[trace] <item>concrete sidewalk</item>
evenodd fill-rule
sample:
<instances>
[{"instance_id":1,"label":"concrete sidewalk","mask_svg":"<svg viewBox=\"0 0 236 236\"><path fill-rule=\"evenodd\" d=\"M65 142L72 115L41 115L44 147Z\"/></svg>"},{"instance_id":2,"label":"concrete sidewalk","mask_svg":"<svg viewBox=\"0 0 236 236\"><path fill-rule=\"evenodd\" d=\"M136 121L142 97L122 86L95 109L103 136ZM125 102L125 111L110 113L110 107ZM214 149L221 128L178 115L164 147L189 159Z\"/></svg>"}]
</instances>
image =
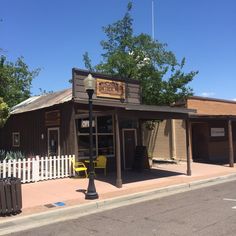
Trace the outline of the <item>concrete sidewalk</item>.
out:
<instances>
[{"instance_id":1,"label":"concrete sidewalk","mask_svg":"<svg viewBox=\"0 0 236 236\"><path fill-rule=\"evenodd\" d=\"M0 217L0 235L29 228L36 227L54 222L78 217L82 215L133 203L181 192L208 185L236 179L236 168L230 168L226 166L215 165L196 163L192 163L192 176L186 176L186 163L180 163L178 164L157 164L149 171L145 171L140 173L136 172L124 172L122 177L123 179L123 187L119 189L115 187L115 175L109 173L107 177L98 175L98 177L95 181L96 188L99 195L99 200L85 200L84 192L87 188L88 183L88 179L69 178L63 179L45 181L27 184L22 185L23 206L22 213L18 215L9 217ZM57 205L65 205L63 206L55 206Z\"/></svg>"}]
</instances>

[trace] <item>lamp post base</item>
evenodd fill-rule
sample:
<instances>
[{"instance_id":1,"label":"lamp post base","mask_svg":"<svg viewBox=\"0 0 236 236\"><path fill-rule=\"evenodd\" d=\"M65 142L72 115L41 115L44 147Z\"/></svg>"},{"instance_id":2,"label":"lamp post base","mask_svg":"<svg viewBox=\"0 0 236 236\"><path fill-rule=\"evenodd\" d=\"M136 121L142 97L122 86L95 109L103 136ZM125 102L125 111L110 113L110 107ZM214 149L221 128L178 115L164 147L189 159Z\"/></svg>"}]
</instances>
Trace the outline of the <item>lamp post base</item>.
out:
<instances>
[{"instance_id":1,"label":"lamp post base","mask_svg":"<svg viewBox=\"0 0 236 236\"><path fill-rule=\"evenodd\" d=\"M94 199L98 199L98 195L96 191L94 180L94 173L92 170L89 174L89 182L87 191L85 195L85 199L93 200Z\"/></svg>"},{"instance_id":2,"label":"lamp post base","mask_svg":"<svg viewBox=\"0 0 236 236\"><path fill-rule=\"evenodd\" d=\"M85 194L85 199L91 200L96 199L98 199L98 195L95 191L95 194L94 192L90 193L89 192Z\"/></svg>"}]
</instances>

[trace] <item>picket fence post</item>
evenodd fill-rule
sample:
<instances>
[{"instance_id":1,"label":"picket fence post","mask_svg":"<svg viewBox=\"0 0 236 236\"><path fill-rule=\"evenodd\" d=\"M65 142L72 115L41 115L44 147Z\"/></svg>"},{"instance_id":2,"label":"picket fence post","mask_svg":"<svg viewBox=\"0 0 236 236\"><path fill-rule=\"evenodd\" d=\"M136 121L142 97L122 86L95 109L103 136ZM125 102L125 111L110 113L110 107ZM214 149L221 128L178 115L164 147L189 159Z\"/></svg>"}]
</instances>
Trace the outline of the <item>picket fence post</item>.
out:
<instances>
[{"instance_id":1,"label":"picket fence post","mask_svg":"<svg viewBox=\"0 0 236 236\"><path fill-rule=\"evenodd\" d=\"M35 182L39 181L39 156L36 156L36 158L33 158L32 161L32 181Z\"/></svg>"},{"instance_id":2,"label":"picket fence post","mask_svg":"<svg viewBox=\"0 0 236 236\"><path fill-rule=\"evenodd\" d=\"M46 155L45 160L45 178L47 181L48 177L48 158Z\"/></svg>"},{"instance_id":3,"label":"picket fence post","mask_svg":"<svg viewBox=\"0 0 236 236\"><path fill-rule=\"evenodd\" d=\"M22 180L24 184L26 181L26 159L25 158L21 161L23 162L22 167L22 173L23 171L22 176L23 174L22 178L24 178Z\"/></svg>"},{"instance_id":4,"label":"picket fence post","mask_svg":"<svg viewBox=\"0 0 236 236\"><path fill-rule=\"evenodd\" d=\"M75 171L73 167L72 169L72 165L70 165L71 169L70 168L70 172L72 175L70 176L75 176ZM75 155L72 155L73 163L75 162Z\"/></svg>"},{"instance_id":5,"label":"picket fence post","mask_svg":"<svg viewBox=\"0 0 236 236\"><path fill-rule=\"evenodd\" d=\"M21 159L18 159L17 170L18 174L17 177L21 179L21 173L22 169L21 162L22 164Z\"/></svg>"},{"instance_id":6,"label":"picket fence post","mask_svg":"<svg viewBox=\"0 0 236 236\"><path fill-rule=\"evenodd\" d=\"M56 174L56 168L57 170L56 161L56 156L53 156L53 178L55 179L57 177Z\"/></svg>"},{"instance_id":7,"label":"picket fence post","mask_svg":"<svg viewBox=\"0 0 236 236\"><path fill-rule=\"evenodd\" d=\"M11 160L9 158L7 168L8 172L7 177L11 177Z\"/></svg>"},{"instance_id":8,"label":"picket fence post","mask_svg":"<svg viewBox=\"0 0 236 236\"><path fill-rule=\"evenodd\" d=\"M13 177L16 177L16 160L14 158L13 163Z\"/></svg>"},{"instance_id":9,"label":"picket fence post","mask_svg":"<svg viewBox=\"0 0 236 236\"><path fill-rule=\"evenodd\" d=\"M31 160L29 157L27 160L27 166L26 164L27 168L27 182L31 182Z\"/></svg>"},{"instance_id":10,"label":"picket fence post","mask_svg":"<svg viewBox=\"0 0 236 236\"><path fill-rule=\"evenodd\" d=\"M3 160L3 178L6 178L6 160Z\"/></svg>"},{"instance_id":11,"label":"picket fence post","mask_svg":"<svg viewBox=\"0 0 236 236\"><path fill-rule=\"evenodd\" d=\"M69 156L65 155L65 176L68 177L68 157Z\"/></svg>"},{"instance_id":12,"label":"picket fence post","mask_svg":"<svg viewBox=\"0 0 236 236\"><path fill-rule=\"evenodd\" d=\"M64 161L65 163L64 155L62 155L61 158L61 176L59 177L63 177L61 178L65 177L64 168Z\"/></svg>"},{"instance_id":13,"label":"picket fence post","mask_svg":"<svg viewBox=\"0 0 236 236\"><path fill-rule=\"evenodd\" d=\"M53 157L49 156L49 179L52 179L52 158Z\"/></svg>"}]
</instances>

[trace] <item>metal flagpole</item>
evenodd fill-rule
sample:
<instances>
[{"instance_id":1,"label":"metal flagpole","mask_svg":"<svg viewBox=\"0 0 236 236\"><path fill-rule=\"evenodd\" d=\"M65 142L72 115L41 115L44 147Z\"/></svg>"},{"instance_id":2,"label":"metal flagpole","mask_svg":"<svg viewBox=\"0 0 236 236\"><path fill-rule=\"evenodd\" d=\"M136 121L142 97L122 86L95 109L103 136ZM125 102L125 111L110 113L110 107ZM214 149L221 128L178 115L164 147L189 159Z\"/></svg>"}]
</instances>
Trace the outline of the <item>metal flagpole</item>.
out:
<instances>
[{"instance_id":1,"label":"metal flagpole","mask_svg":"<svg viewBox=\"0 0 236 236\"><path fill-rule=\"evenodd\" d=\"M152 38L154 41L155 37L155 31L154 33L155 30L154 25L155 27L154 20L154 0L152 0Z\"/></svg>"}]
</instances>

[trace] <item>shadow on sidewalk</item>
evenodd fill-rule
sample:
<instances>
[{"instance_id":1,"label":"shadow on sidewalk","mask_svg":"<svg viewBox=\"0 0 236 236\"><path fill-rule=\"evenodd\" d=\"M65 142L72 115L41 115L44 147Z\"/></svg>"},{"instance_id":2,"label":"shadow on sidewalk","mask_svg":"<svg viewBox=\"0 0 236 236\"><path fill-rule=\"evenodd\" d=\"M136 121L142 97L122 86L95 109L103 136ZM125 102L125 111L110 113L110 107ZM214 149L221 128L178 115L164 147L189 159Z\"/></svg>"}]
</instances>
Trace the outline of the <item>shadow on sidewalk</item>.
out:
<instances>
[{"instance_id":1,"label":"shadow on sidewalk","mask_svg":"<svg viewBox=\"0 0 236 236\"><path fill-rule=\"evenodd\" d=\"M183 173L157 169L152 169L148 170L144 170L139 172L130 170L122 171L122 180L123 184L131 183L136 182L149 180L154 179L162 178L180 175L183 175ZM116 173L114 172L110 172L112 173L108 173L107 176L103 176L105 175L98 173L96 177L97 180L109 183L115 186L116 182Z\"/></svg>"}]
</instances>

